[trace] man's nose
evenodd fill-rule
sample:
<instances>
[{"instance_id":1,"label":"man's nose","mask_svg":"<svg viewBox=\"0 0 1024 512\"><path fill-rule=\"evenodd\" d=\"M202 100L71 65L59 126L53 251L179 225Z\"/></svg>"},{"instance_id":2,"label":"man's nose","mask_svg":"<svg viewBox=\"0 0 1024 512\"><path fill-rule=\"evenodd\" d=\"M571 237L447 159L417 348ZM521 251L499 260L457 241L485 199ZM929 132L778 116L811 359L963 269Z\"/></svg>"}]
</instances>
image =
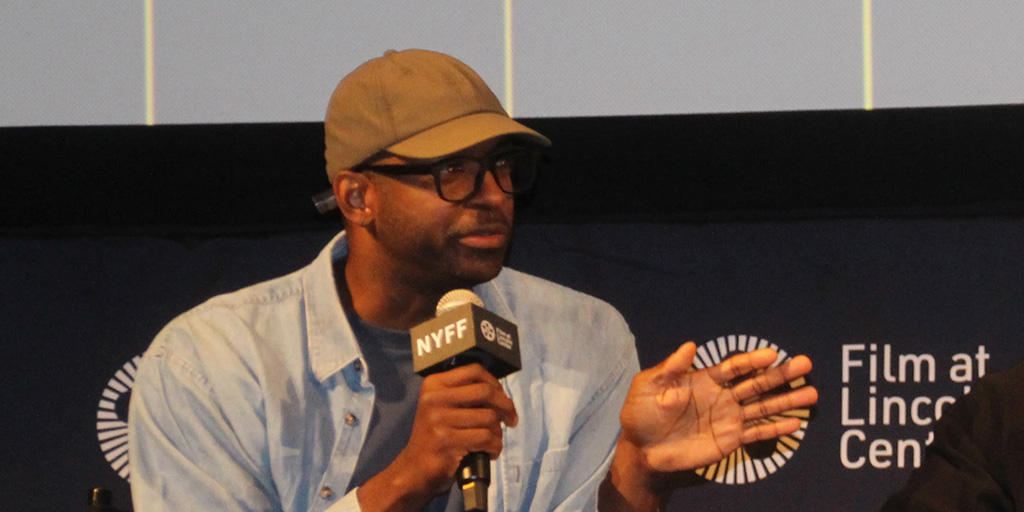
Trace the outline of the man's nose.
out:
<instances>
[{"instance_id":1,"label":"man's nose","mask_svg":"<svg viewBox=\"0 0 1024 512\"><path fill-rule=\"evenodd\" d=\"M491 169L484 172L479 190L472 199L474 201L478 200L480 201L494 204L503 202L510 199L511 195L505 192L499 187L495 173Z\"/></svg>"}]
</instances>

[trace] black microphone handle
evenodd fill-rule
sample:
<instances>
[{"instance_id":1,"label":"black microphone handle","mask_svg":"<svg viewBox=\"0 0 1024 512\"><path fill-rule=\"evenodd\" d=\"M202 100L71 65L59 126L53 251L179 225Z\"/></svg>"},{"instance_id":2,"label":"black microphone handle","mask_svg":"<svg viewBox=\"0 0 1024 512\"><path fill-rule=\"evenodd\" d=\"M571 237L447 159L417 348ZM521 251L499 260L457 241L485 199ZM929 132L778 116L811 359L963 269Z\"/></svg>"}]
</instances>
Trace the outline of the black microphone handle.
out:
<instances>
[{"instance_id":1,"label":"black microphone handle","mask_svg":"<svg viewBox=\"0 0 1024 512\"><path fill-rule=\"evenodd\" d=\"M518 330L514 324L484 309L483 301L470 290L458 289L446 293L438 302L435 318L412 328L414 366L419 374L423 376L478 362L494 376L500 378L520 369L519 351L517 345ZM489 342L495 342L496 334L500 355L491 353L489 349L478 346L460 348L461 352L439 359L431 356L429 333L439 349L441 346L434 332L439 336L445 332L445 343L452 343L447 329L453 324L437 323L438 318L455 309L471 305L465 312L470 320L477 315L485 314L492 317L484 320L490 331L480 333ZM462 492L465 512L488 512L488 489L491 479L489 454L485 452L471 452L464 457L455 476ZM471 328L468 335L475 336L475 331ZM471 345L479 342L473 338ZM479 310L474 314L473 306ZM426 344L421 344L421 340L427 340ZM450 353L444 350L440 353Z\"/></svg>"},{"instance_id":2,"label":"black microphone handle","mask_svg":"<svg viewBox=\"0 0 1024 512\"><path fill-rule=\"evenodd\" d=\"M487 512L487 494L490 481L490 455L485 452L471 452L464 457L457 473L457 482L462 490L465 512Z\"/></svg>"}]
</instances>

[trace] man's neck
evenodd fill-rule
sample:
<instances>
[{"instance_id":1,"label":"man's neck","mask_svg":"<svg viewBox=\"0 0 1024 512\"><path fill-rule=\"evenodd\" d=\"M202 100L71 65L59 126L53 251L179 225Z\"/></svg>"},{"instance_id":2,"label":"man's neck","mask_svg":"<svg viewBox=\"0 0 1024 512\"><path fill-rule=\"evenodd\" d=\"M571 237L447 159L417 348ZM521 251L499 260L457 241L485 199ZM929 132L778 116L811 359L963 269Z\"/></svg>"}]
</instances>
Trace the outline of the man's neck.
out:
<instances>
[{"instance_id":1,"label":"man's neck","mask_svg":"<svg viewBox=\"0 0 1024 512\"><path fill-rule=\"evenodd\" d=\"M372 265L364 265L358 257L353 258L351 254L347 260L338 264L335 269L335 284L343 304L365 321L378 326L396 330L406 330L427 320L434 317L437 302L446 290L433 290L418 288L410 284L412 280L406 279L382 267L379 261Z\"/></svg>"}]
</instances>

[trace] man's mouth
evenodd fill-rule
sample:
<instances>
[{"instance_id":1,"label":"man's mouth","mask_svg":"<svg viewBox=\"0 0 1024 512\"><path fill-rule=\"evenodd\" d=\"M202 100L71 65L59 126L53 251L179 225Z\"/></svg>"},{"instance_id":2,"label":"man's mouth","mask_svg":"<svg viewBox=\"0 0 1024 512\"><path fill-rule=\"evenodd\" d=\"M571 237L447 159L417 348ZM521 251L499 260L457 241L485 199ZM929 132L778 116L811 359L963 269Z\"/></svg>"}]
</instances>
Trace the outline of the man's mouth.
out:
<instances>
[{"instance_id":1,"label":"man's mouth","mask_svg":"<svg viewBox=\"0 0 1024 512\"><path fill-rule=\"evenodd\" d=\"M509 230L502 226L489 227L473 230L459 237L459 240L462 245L476 249L499 249L504 248L507 244Z\"/></svg>"}]
</instances>

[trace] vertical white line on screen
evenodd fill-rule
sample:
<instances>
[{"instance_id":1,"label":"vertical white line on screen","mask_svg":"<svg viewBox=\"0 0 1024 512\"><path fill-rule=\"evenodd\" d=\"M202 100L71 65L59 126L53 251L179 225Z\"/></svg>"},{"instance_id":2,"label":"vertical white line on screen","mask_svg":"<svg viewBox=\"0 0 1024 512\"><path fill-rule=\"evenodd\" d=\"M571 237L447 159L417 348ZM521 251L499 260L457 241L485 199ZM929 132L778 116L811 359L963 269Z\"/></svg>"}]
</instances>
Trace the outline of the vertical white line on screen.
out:
<instances>
[{"instance_id":1,"label":"vertical white line on screen","mask_svg":"<svg viewBox=\"0 0 1024 512\"><path fill-rule=\"evenodd\" d=\"M863 0L863 66L864 96L864 110L873 110L874 105L873 92L873 56L872 21L872 0Z\"/></svg>"},{"instance_id":2,"label":"vertical white line on screen","mask_svg":"<svg viewBox=\"0 0 1024 512\"><path fill-rule=\"evenodd\" d=\"M510 116L514 117L513 87L513 63L512 40L512 0L504 0L504 49L505 53L504 57L505 91L505 105L507 112Z\"/></svg>"},{"instance_id":3,"label":"vertical white line on screen","mask_svg":"<svg viewBox=\"0 0 1024 512\"><path fill-rule=\"evenodd\" d=\"M155 124L155 103L154 64L154 51L153 20L154 16L153 9L153 0L145 0L144 28L145 50L145 111L146 125L151 126Z\"/></svg>"}]
</instances>

